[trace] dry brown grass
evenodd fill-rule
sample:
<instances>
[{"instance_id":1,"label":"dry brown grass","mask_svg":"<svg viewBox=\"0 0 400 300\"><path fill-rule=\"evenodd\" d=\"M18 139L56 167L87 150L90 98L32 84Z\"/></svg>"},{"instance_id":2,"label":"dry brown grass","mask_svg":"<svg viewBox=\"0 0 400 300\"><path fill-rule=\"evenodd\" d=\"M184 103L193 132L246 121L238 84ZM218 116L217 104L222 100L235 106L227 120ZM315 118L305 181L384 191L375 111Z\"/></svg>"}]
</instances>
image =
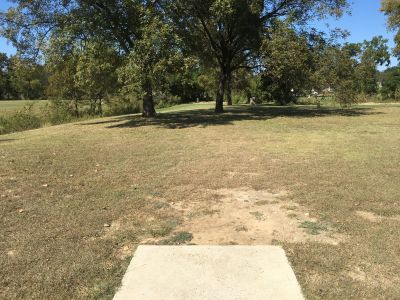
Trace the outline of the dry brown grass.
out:
<instances>
[{"instance_id":1,"label":"dry brown grass","mask_svg":"<svg viewBox=\"0 0 400 300\"><path fill-rule=\"evenodd\" d=\"M154 120L145 121L137 117L118 117L83 123L57 126L0 137L0 234L0 298L9 299L87 298L110 299L119 283L134 249L141 242L153 239L167 239L186 226L189 219L182 207L202 207L201 213L193 215L191 222L197 218L216 218L225 211L224 198L212 191L246 189L274 194L287 190L288 195L277 199L257 199L258 204L249 212L260 212L268 221L268 211L280 204L291 222L303 222L306 217L324 224L346 238L336 245L310 240L295 242L288 236L280 236L272 241L285 247L306 295L310 299L400 299L400 235L400 202L400 105L362 107L344 111L330 109L262 107L255 108L235 107L223 116L215 116L208 110L164 114ZM234 236L257 235L244 220L232 226L231 243L240 243ZM372 222L358 212L368 212L380 222ZM252 221L265 222L248 213Z\"/></svg>"}]
</instances>

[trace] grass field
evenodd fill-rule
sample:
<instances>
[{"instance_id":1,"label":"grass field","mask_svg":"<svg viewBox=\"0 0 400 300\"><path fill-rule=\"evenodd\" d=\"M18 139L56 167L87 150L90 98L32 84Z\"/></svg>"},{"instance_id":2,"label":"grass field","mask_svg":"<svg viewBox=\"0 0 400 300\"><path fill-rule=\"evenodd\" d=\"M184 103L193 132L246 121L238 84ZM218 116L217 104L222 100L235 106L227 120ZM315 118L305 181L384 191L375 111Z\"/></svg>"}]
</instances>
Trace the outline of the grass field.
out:
<instances>
[{"instance_id":1,"label":"grass field","mask_svg":"<svg viewBox=\"0 0 400 300\"><path fill-rule=\"evenodd\" d=\"M0 116L5 114L9 114L19 110L24 109L23 108L33 104L34 108L38 108L42 107L48 103L48 100L33 100L35 101L27 100L13 100L7 101L1 100L0 103Z\"/></svg>"},{"instance_id":2,"label":"grass field","mask_svg":"<svg viewBox=\"0 0 400 300\"><path fill-rule=\"evenodd\" d=\"M181 111L168 110L151 120L145 120L137 116L123 116L50 127L0 137L0 235L0 299L111 299L118 286L132 254L139 243L179 244L184 243L233 244L276 244L284 246L307 299L400 299L400 116L400 105L361 106L348 110L326 108L318 110L312 107L236 106L223 115L215 116L206 104L188 106Z\"/></svg>"}]
</instances>

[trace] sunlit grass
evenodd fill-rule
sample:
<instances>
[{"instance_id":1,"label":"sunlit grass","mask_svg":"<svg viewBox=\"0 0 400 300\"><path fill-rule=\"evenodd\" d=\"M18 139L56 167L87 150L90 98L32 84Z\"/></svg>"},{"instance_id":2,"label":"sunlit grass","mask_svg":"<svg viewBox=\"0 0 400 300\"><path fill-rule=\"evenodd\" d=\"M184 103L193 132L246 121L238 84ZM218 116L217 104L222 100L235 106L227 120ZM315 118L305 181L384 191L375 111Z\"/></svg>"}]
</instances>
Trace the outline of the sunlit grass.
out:
<instances>
[{"instance_id":1,"label":"sunlit grass","mask_svg":"<svg viewBox=\"0 0 400 300\"><path fill-rule=\"evenodd\" d=\"M175 232L173 227L184 222L172 204L184 200L208 203L210 190L243 187L273 191L287 191L288 198L301 205L321 224L329 224L345 237L339 245L274 241L285 249L308 299L400 299L400 263L399 242L400 222L395 218L400 215L400 105L359 106L352 109L324 108L317 110L315 106L293 107L264 106L258 107L239 106L227 109L227 114L215 116L210 103L178 107L163 111L156 119L144 120L139 116L112 117L0 136L0 208L1 212L0 275L1 298L8 299L88 298L111 299L115 289L119 284L133 250L141 241L156 236L166 243L190 242L191 232ZM381 222L372 222L359 216L358 211L366 211L382 217ZM305 224L307 228L321 230L312 224ZM245 228L239 228L242 234L246 233ZM229 176L233 171L239 176Z\"/></svg>"}]
</instances>

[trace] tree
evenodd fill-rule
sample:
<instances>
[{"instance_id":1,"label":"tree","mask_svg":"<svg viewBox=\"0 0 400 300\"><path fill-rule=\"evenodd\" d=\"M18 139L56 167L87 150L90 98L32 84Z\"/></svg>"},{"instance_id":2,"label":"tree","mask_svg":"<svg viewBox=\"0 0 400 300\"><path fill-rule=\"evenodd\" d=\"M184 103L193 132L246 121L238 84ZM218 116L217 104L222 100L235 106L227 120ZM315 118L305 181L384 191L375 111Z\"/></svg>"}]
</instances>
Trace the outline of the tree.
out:
<instances>
[{"instance_id":1,"label":"tree","mask_svg":"<svg viewBox=\"0 0 400 300\"><path fill-rule=\"evenodd\" d=\"M359 87L359 91L364 94L369 96L377 93L377 89L378 83L377 81L378 71L377 67L384 65L388 66L390 63L390 56L389 49L387 45L388 40L381 37L383 36L378 36L371 39L371 41L364 41L360 46L360 62L357 68L358 81Z\"/></svg>"},{"instance_id":2,"label":"tree","mask_svg":"<svg viewBox=\"0 0 400 300\"><path fill-rule=\"evenodd\" d=\"M343 107L347 107L352 105L356 99L357 95L357 81L356 68L358 64L357 56L359 52L359 44L345 44L344 46L331 44L326 47L323 52L318 63L318 68L314 76L323 79L318 81L320 85L319 88L331 88L334 92L336 101Z\"/></svg>"},{"instance_id":3,"label":"tree","mask_svg":"<svg viewBox=\"0 0 400 300\"><path fill-rule=\"evenodd\" d=\"M73 103L74 110L76 118L80 116L79 104L83 97L84 93L77 85L74 77L76 73L76 58L72 56L64 58L66 59L56 65L46 64L50 74L49 79L49 83L46 94L51 99L56 99L61 101L65 100L74 102Z\"/></svg>"},{"instance_id":4,"label":"tree","mask_svg":"<svg viewBox=\"0 0 400 300\"><path fill-rule=\"evenodd\" d=\"M272 99L283 105L295 100L297 96L303 91L309 81L311 70L311 55L306 38L296 32L294 28L290 27L287 23L277 21L273 25L268 34L268 38L264 39L261 54L262 60L265 70L262 74L264 89L270 92Z\"/></svg>"},{"instance_id":5,"label":"tree","mask_svg":"<svg viewBox=\"0 0 400 300\"><path fill-rule=\"evenodd\" d=\"M43 98L46 89L47 81L47 76L43 65L38 64L32 60L24 58L17 56L13 56L10 61L10 83L11 85L18 95L19 98L26 99L39 99Z\"/></svg>"},{"instance_id":6,"label":"tree","mask_svg":"<svg viewBox=\"0 0 400 300\"><path fill-rule=\"evenodd\" d=\"M10 63L9 59L5 53L0 53L0 99L5 99L9 98L10 92L9 71L9 63Z\"/></svg>"},{"instance_id":7,"label":"tree","mask_svg":"<svg viewBox=\"0 0 400 300\"><path fill-rule=\"evenodd\" d=\"M282 19L288 17L294 22L301 22L316 16L321 16L327 13L339 15L347 4L346 0L274 0L270 1L248 0L178 0L172 2L172 15L178 29L188 48L203 60L211 63L219 69L219 78L215 112L219 113L223 112L223 102L225 89L228 82L228 102L230 102L230 84L233 72L240 68L254 66L254 57L260 47L261 37L264 28L269 27L277 18Z\"/></svg>"},{"instance_id":8,"label":"tree","mask_svg":"<svg viewBox=\"0 0 400 300\"><path fill-rule=\"evenodd\" d=\"M0 13L1 34L13 42L21 54L31 56L39 53L46 44L50 36L68 31L75 40L84 40L96 37L118 46L119 50L127 56L133 51L136 42L141 40L144 27L142 26L146 24L147 10L160 11L159 1L143 0L122 1L118 0L69 0L61 1L39 0L16 0L16 6L11 8L5 13ZM153 116L155 112L152 97L143 97L143 116ZM143 89L152 90L147 81Z\"/></svg>"},{"instance_id":9,"label":"tree","mask_svg":"<svg viewBox=\"0 0 400 300\"><path fill-rule=\"evenodd\" d=\"M218 81L218 87L216 95L216 112L223 112L223 102L226 86L228 89L228 103L231 104L231 85L232 73L239 68L244 67L259 44L261 25L261 21L259 17L263 6L255 1L238 0L222 1L200 1L192 0L188 1L172 1L171 9L177 29L184 41L188 51L198 56L204 64L219 68Z\"/></svg>"},{"instance_id":10,"label":"tree","mask_svg":"<svg viewBox=\"0 0 400 300\"><path fill-rule=\"evenodd\" d=\"M398 100L400 95L400 68L398 67L391 67L393 68L389 68L383 72L381 76L382 84L381 94L384 99L393 99Z\"/></svg>"},{"instance_id":11,"label":"tree","mask_svg":"<svg viewBox=\"0 0 400 300\"><path fill-rule=\"evenodd\" d=\"M124 84L124 89L139 95L144 99L144 111L146 116L151 116L155 115L154 102L154 92L157 91L165 90L166 76L170 68L174 66L178 53L177 49L176 38L171 27L163 20L156 10L148 8L142 13L148 17L143 18L141 36L140 40L136 41L134 47L125 61L125 65L120 69L120 81Z\"/></svg>"},{"instance_id":12,"label":"tree","mask_svg":"<svg viewBox=\"0 0 400 300\"><path fill-rule=\"evenodd\" d=\"M241 69L236 72L233 81L233 86L235 91L240 98L250 105L251 99L254 98L258 101L262 100L263 96L260 93L261 89L260 86L260 82L261 74L254 74L252 70L248 69Z\"/></svg>"},{"instance_id":13,"label":"tree","mask_svg":"<svg viewBox=\"0 0 400 300\"><path fill-rule=\"evenodd\" d=\"M75 84L85 95L90 101L90 112L95 115L97 107L97 113L101 115L103 114L103 100L117 88L117 79L116 70L118 66L118 56L114 49L110 47L105 43L101 41L89 41L82 52L79 55L76 68L76 73L74 77Z\"/></svg>"},{"instance_id":14,"label":"tree","mask_svg":"<svg viewBox=\"0 0 400 300\"><path fill-rule=\"evenodd\" d=\"M79 103L83 100L84 93L77 84L75 77L77 72L77 68L79 56L78 50L74 47L68 47L66 48L63 40L60 36L57 38L52 38L45 52L46 62L46 69L49 74L48 85L46 93L50 99L56 99L60 101L72 101L76 118L80 116Z\"/></svg>"},{"instance_id":15,"label":"tree","mask_svg":"<svg viewBox=\"0 0 400 300\"><path fill-rule=\"evenodd\" d=\"M397 0L382 0L382 4L381 9L388 17L388 25L389 29L398 31L395 37L396 47L393 52L398 56L400 56L400 2Z\"/></svg>"},{"instance_id":16,"label":"tree","mask_svg":"<svg viewBox=\"0 0 400 300\"><path fill-rule=\"evenodd\" d=\"M204 100L208 98L207 94L208 88L203 85L203 80L206 75L204 70L197 59L192 57L185 57L182 55L180 60L177 62L178 72L171 72L167 78L169 91L171 95L179 98L180 103L190 102L194 100Z\"/></svg>"}]
</instances>

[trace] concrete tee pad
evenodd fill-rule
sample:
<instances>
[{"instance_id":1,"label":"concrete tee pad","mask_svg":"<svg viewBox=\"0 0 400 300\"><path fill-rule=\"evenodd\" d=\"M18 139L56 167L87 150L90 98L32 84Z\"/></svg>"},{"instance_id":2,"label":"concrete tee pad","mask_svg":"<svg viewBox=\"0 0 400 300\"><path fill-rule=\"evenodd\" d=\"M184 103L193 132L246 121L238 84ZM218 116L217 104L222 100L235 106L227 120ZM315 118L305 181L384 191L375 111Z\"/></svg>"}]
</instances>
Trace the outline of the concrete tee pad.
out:
<instances>
[{"instance_id":1,"label":"concrete tee pad","mask_svg":"<svg viewBox=\"0 0 400 300\"><path fill-rule=\"evenodd\" d=\"M262 299L291 300L304 299L294 273L282 248L274 246L139 246L123 279L121 287L115 296L113 300L187 300L191 299L202 300L210 299L225 300L241 299L252 300Z\"/></svg>"}]
</instances>

